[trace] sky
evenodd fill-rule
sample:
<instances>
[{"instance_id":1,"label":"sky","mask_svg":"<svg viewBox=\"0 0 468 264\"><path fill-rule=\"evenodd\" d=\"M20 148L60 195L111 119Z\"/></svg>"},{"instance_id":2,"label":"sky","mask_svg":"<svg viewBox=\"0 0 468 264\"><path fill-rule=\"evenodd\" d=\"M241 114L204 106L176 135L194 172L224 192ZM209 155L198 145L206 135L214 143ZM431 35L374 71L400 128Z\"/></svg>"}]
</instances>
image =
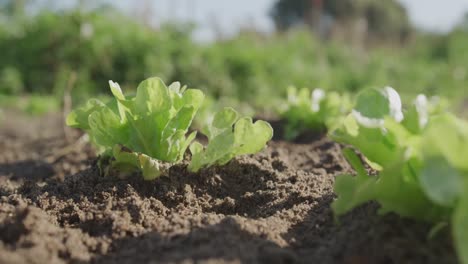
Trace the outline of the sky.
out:
<instances>
[{"instance_id":1,"label":"sky","mask_svg":"<svg viewBox=\"0 0 468 264\"><path fill-rule=\"evenodd\" d=\"M407 7L412 22L419 27L430 30L439 31L449 31L454 25L460 21L465 13L468 12L468 0L398 0Z\"/></svg>"},{"instance_id":2,"label":"sky","mask_svg":"<svg viewBox=\"0 0 468 264\"><path fill-rule=\"evenodd\" d=\"M261 31L270 31L274 28L272 22L268 16L268 12L275 0L166 0L148 0L154 13L156 23L172 19L185 21L190 20L194 21L200 26L196 32L195 37L201 39L209 39L214 37L213 22L227 35L234 34L240 27L253 25ZM413 24L420 28L430 31L445 32L450 30L455 24L461 20L465 12L468 12L468 0L399 0L407 9ZM136 1L122 0L120 1L112 1L127 10L131 9Z\"/></svg>"},{"instance_id":3,"label":"sky","mask_svg":"<svg viewBox=\"0 0 468 264\"><path fill-rule=\"evenodd\" d=\"M208 40L214 38L214 24L227 36L234 34L240 27L253 26L261 31L269 32L273 30L273 25L268 13L275 0L109 0L107 1L118 6L124 10L134 14L136 10L142 11L142 8L146 8L152 11L153 22L157 24L168 20L189 21L195 21L199 28L195 32L195 38L202 40ZM407 8L410 18L414 25L427 31L445 32L449 31L455 24L459 22L465 13L468 12L468 0L398 0ZM60 3L66 2L70 3L74 0L66 0ZM147 3L147 5L142 5L142 3Z\"/></svg>"}]
</instances>

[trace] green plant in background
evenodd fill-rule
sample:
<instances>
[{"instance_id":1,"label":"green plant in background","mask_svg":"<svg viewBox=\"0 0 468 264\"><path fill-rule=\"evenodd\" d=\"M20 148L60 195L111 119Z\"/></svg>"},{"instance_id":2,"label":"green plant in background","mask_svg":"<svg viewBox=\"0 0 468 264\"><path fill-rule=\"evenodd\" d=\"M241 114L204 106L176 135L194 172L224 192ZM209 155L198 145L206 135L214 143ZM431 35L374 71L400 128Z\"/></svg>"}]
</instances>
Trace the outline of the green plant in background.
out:
<instances>
[{"instance_id":1,"label":"green plant in background","mask_svg":"<svg viewBox=\"0 0 468 264\"><path fill-rule=\"evenodd\" d=\"M40 11L37 15L25 17L22 21L11 22L16 24L17 31L6 30L2 32L1 28L9 29L12 25L8 23L0 23L0 50L9 50L1 57L0 68L13 69L8 71L8 80L11 84L12 77L19 76L25 92L48 94L53 93L61 97L72 73L77 75L75 86L71 94L78 99L86 98L91 94L104 93L100 85L114 76L119 76L127 82L122 85L133 85L146 76L155 74L170 80L176 72L176 65L181 60L179 54L184 48L196 55L196 47L190 39L190 29L184 25L177 26L165 25L158 31L142 24L114 9L108 7L87 11L77 8L61 12ZM5 73L0 72L0 83L3 82Z\"/></svg>"},{"instance_id":2,"label":"green plant in background","mask_svg":"<svg viewBox=\"0 0 468 264\"><path fill-rule=\"evenodd\" d=\"M23 106L23 110L27 113L33 115L40 115L48 113L55 113L59 111L61 106L61 103L56 97L48 96L32 95L28 97L27 97L25 102Z\"/></svg>"},{"instance_id":3,"label":"green plant in background","mask_svg":"<svg viewBox=\"0 0 468 264\"><path fill-rule=\"evenodd\" d=\"M8 66L6 67L0 71L0 94L11 95L17 95L23 92L24 86L20 72L14 67Z\"/></svg>"},{"instance_id":4,"label":"green plant in background","mask_svg":"<svg viewBox=\"0 0 468 264\"><path fill-rule=\"evenodd\" d=\"M468 167L466 160L468 153L468 123L434 105L423 95L418 96L414 103L408 110L404 111L398 93L389 86L382 90L368 89L359 94L353 111L344 121L342 125L331 133L331 137L339 142L348 144L363 154L369 165L379 172L377 176L369 175L357 155L350 149L345 149L344 154L357 173L357 176L343 175L336 178L335 188L338 198L332 205L334 212L340 215L365 202L374 200L380 203L380 213L394 212L402 216L429 221L439 224L444 223L451 224L457 250L462 263L468 263L468 195Z\"/></svg>"},{"instance_id":5,"label":"green plant in background","mask_svg":"<svg viewBox=\"0 0 468 264\"><path fill-rule=\"evenodd\" d=\"M342 93L352 93L367 87L384 83L397 87L405 98L411 98L419 93L436 94L447 97L455 101L453 105L466 98L466 88L468 84L467 63L465 57L468 40L464 32L455 31L445 36L436 37L421 35L414 36L417 41L407 44L404 49L390 49L379 47L370 49L363 54L355 52L342 43L330 42L322 43L307 31L291 31L284 34L265 37L254 34L241 33L233 38L204 45L191 40L192 25L162 25L158 30L142 24L112 8L108 7L86 11L77 8L61 12L40 11L35 15L19 20L0 21L0 50L7 50L0 61L0 93L18 94L22 92L56 96L61 99L72 76L76 76L76 82L71 92L75 103L104 92L100 84L118 75L122 86L129 89L146 76L159 76L168 83L179 79L199 89L216 99L227 97L249 104L257 110L264 111L275 106L287 93L286 89L291 83L303 88L312 84Z\"/></svg>"},{"instance_id":6,"label":"green plant in background","mask_svg":"<svg viewBox=\"0 0 468 264\"><path fill-rule=\"evenodd\" d=\"M187 148L196 137L196 131L186 135L193 120L204 99L204 94L199 90L182 88L178 82L171 84L168 88L160 78L149 78L139 84L135 97L124 96L119 85L110 81L111 90L115 100L106 104L96 99L90 99L85 106L78 108L69 114L67 118L67 125L85 130L90 136L91 141L98 147L105 157L112 157L109 168L114 169L123 175L141 169L144 179L149 180L156 178L163 174L171 164L181 161ZM262 149L273 133L267 123L258 121L253 125L250 118L243 118L237 121L232 133L232 117L237 118L237 113L231 109L216 113L212 127L205 131L210 141L205 153L201 144L194 142L190 148L194 157L190 166L191 170L195 171L205 165L224 164L235 156L258 151ZM219 158L217 153L225 153ZM251 144L254 139L256 144Z\"/></svg>"},{"instance_id":7,"label":"green plant in background","mask_svg":"<svg viewBox=\"0 0 468 264\"><path fill-rule=\"evenodd\" d=\"M30 115L36 116L60 111L61 105L61 101L54 96L46 95L36 95L34 94L21 96L19 95L4 95L0 94L0 106L3 108L13 109L18 110Z\"/></svg>"},{"instance_id":8,"label":"green plant in background","mask_svg":"<svg viewBox=\"0 0 468 264\"><path fill-rule=\"evenodd\" d=\"M332 128L337 125L343 114L349 110L351 106L349 98L345 95L341 95L335 92L327 92L321 89L314 89L311 93L309 89L304 88L299 90L291 86L288 90L287 102L280 111L281 117L287 121L285 131L285 135L286 139L292 139L305 130L312 130L320 133Z\"/></svg>"}]
</instances>

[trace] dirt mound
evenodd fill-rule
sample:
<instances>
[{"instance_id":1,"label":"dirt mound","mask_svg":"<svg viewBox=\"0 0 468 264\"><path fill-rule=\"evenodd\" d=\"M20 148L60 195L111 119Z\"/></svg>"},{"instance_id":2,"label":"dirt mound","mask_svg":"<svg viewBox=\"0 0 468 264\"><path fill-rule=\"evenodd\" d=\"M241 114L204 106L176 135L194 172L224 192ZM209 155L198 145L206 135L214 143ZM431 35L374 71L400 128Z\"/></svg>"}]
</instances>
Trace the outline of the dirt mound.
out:
<instances>
[{"instance_id":1,"label":"dirt mound","mask_svg":"<svg viewBox=\"0 0 468 264\"><path fill-rule=\"evenodd\" d=\"M330 206L335 196L332 188L336 175L352 171L340 153L340 146L324 138L320 138L310 143L298 144L279 141L272 142L267 149L257 155L241 157L223 166L203 170L195 174L187 172L186 164L173 166L167 175L151 182L145 182L137 175L126 180L99 176L98 170L90 161L94 156L84 151L72 151L62 156L55 164L67 162L76 173L63 178L58 175L55 165L39 159L21 165L5 162L0 168L0 263L241 263L457 263L448 232L444 230L431 240L426 237L431 226L402 219L394 215L376 216L376 204L366 204L335 222ZM5 176L5 171L15 171L25 177ZM19 166L13 170L7 166Z\"/></svg>"}]
</instances>

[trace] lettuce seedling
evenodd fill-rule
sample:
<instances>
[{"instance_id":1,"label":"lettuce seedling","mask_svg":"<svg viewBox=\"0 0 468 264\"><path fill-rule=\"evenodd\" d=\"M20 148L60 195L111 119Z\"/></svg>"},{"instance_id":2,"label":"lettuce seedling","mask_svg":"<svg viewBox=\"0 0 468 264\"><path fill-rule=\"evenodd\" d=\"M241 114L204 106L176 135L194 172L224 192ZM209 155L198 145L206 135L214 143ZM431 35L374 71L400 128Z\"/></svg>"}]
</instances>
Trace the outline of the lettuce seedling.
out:
<instances>
[{"instance_id":1,"label":"lettuce seedling","mask_svg":"<svg viewBox=\"0 0 468 264\"><path fill-rule=\"evenodd\" d=\"M211 123L203 128L202 131L208 138L209 142L206 147L197 142L192 143L190 147L192 159L188 169L193 172L198 171L201 167L211 166L215 164L222 165L227 163L234 157L238 155L253 154L263 149L268 141L273 137L273 130L268 122L259 120L254 123L251 118L247 117L238 118L238 114L233 108L226 108L216 113Z\"/></svg>"},{"instance_id":2,"label":"lettuce seedling","mask_svg":"<svg viewBox=\"0 0 468 264\"><path fill-rule=\"evenodd\" d=\"M377 176L372 176L367 173L361 161L352 149L345 149L343 153L357 173L357 176L343 175L337 177L335 187L338 197L331 206L336 214L340 215L365 202L375 200L380 204L380 213L394 212L403 216L438 223L451 223L457 251L462 263L468 263L468 183L468 164L465 159L468 155L468 123L433 105L422 95L418 96L413 105L407 110L403 111L398 93L389 86L382 90L370 89L362 91L357 98L356 106L340 127L331 133L333 139L351 146L360 151L371 166L379 172Z\"/></svg>"},{"instance_id":3,"label":"lettuce seedling","mask_svg":"<svg viewBox=\"0 0 468 264\"><path fill-rule=\"evenodd\" d=\"M192 142L196 136L196 131L186 135L193 120L204 99L204 95L200 90L183 88L176 82L167 87L160 78L150 78L139 84L135 96L124 96L118 84L110 81L110 88L115 99L107 104L95 99L91 99L82 107L78 108L69 114L66 121L69 126L85 130L90 136L91 141L96 145L104 158L111 157L109 166L105 167L105 172L116 170L120 175L124 176L141 169L144 179L150 180L158 177L168 169L171 164L181 161L189 145L192 153L192 160L189 167L190 171L197 171L203 167L216 164L223 165L237 155L250 154L260 151L272 137L272 128L267 122L259 121L253 123L251 118L245 117L238 119L238 114L233 108L227 108L215 114L212 123L202 130L209 140L209 144L205 148L198 142Z\"/></svg>"},{"instance_id":4,"label":"lettuce seedling","mask_svg":"<svg viewBox=\"0 0 468 264\"><path fill-rule=\"evenodd\" d=\"M280 112L281 117L287 121L285 129L285 139L293 139L306 130L310 130L319 132L323 132L334 127L346 111L351 107L347 96L342 96L335 92L326 92L321 89L314 89L311 93L309 89L303 88L299 90L292 86L287 89L288 96L288 100Z\"/></svg>"},{"instance_id":5,"label":"lettuce seedling","mask_svg":"<svg viewBox=\"0 0 468 264\"><path fill-rule=\"evenodd\" d=\"M204 94L200 90L181 88L179 83L173 83L168 87L158 78L150 78L138 84L136 96L124 96L118 84L110 81L110 87L115 100L106 104L96 99L90 99L86 105L71 112L66 121L69 126L82 129L89 133L91 139L98 147L105 156L114 156L110 166L122 172L130 171L136 168L142 170L144 178L148 180L160 176L163 170L161 161L172 163L180 161L188 147L195 137L197 132L186 135L192 121L204 98Z\"/></svg>"},{"instance_id":6,"label":"lettuce seedling","mask_svg":"<svg viewBox=\"0 0 468 264\"><path fill-rule=\"evenodd\" d=\"M457 118L449 114L433 117L422 137L421 146L422 164L419 177L422 189L432 202L447 209L449 214L449 221L452 225L452 231L458 253L461 263L468 264L468 158L468 122Z\"/></svg>"}]
</instances>

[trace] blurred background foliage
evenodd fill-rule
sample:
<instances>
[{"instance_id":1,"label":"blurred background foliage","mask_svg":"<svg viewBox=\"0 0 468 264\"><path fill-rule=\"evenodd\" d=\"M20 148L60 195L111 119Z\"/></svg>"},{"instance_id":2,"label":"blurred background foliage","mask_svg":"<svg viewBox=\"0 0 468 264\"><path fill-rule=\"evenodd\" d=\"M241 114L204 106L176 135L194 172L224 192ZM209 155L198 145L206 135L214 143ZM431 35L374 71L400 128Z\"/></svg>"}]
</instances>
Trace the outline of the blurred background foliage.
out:
<instances>
[{"instance_id":1,"label":"blurred background foliage","mask_svg":"<svg viewBox=\"0 0 468 264\"><path fill-rule=\"evenodd\" d=\"M365 33L366 41L375 40L381 41L385 40L389 41L396 40L404 41L408 36L411 30L409 19L405 9L400 3L395 0L375 1L377 0L278 0L273 7L271 11L271 15L278 30L283 31L295 26L305 24L326 36L348 33L353 35Z\"/></svg>"},{"instance_id":2,"label":"blurred background foliage","mask_svg":"<svg viewBox=\"0 0 468 264\"><path fill-rule=\"evenodd\" d=\"M234 37L203 44L195 41L191 37L194 24L167 24L156 28L125 15L110 5L96 4L90 9L78 4L75 8L53 11L41 8L34 13L24 11L33 1L0 0L0 87L1 103L12 97L25 95L54 97L60 103L65 93L70 92L76 104L93 95L108 94L108 80L118 81L126 91L134 89L138 82L147 77L159 76L167 82L178 81L189 86L202 89L214 99L228 97L230 102L242 102L262 111L278 105L285 98L288 85L354 93L362 88L392 86L412 99L417 93L435 94L451 98L457 105L466 104L468 85L468 15L452 32L445 34L424 33L412 28L404 8L397 1L357 0L279 0L272 6L270 14L278 31L270 35L261 34L252 29L244 29Z\"/></svg>"}]
</instances>

